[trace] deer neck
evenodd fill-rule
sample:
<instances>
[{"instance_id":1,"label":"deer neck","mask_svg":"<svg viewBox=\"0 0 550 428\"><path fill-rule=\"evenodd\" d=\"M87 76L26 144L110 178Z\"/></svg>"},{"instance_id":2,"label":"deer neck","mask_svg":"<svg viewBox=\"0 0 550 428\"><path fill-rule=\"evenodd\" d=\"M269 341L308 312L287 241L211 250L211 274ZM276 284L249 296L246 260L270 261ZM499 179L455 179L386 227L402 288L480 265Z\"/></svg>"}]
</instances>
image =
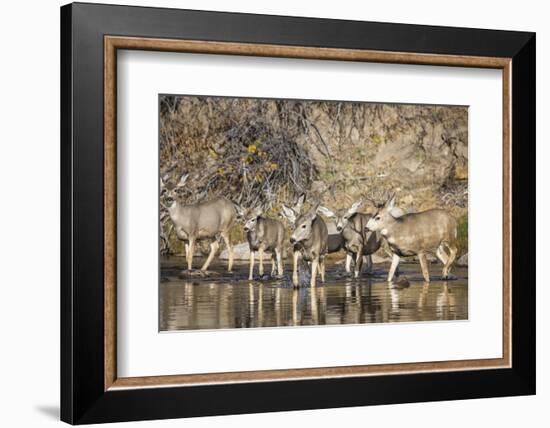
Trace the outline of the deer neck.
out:
<instances>
[{"instance_id":1,"label":"deer neck","mask_svg":"<svg viewBox=\"0 0 550 428\"><path fill-rule=\"evenodd\" d=\"M256 221L257 222L256 226L255 233L258 238L262 238L264 234L265 224L265 222L263 218L259 216Z\"/></svg>"},{"instance_id":2,"label":"deer neck","mask_svg":"<svg viewBox=\"0 0 550 428\"><path fill-rule=\"evenodd\" d=\"M168 207L167 208L168 213L172 219L175 219L177 216L180 206L180 205L177 201L173 203L172 206Z\"/></svg>"},{"instance_id":3,"label":"deer neck","mask_svg":"<svg viewBox=\"0 0 550 428\"><path fill-rule=\"evenodd\" d=\"M190 233L194 222L190 220L193 216L192 215L192 207L180 204L179 202L175 202L169 209L168 207L168 212L172 220L176 225L178 227L183 229L188 233Z\"/></svg>"},{"instance_id":4,"label":"deer neck","mask_svg":"<svg viewBox=\"0 0 550 428\"><path fill-rule=\"evenodd\" d=\"M380 230L380 234L384 237L389 241L393 238L395 233L396 227L398 222L390 215L390 218L386 223Z\"/></svg>"},{"instance_id":5,"label":"deer neck","mask_svg":"<svg viewBox=\"0 0 550 428\"><path fill-rule=\"evenodd\" d=\"M316 240L317 238L318 219L317 218L313 220L310 233L308 237L302 241L305 248L310 248Z\"/></svg>"}]
</instances>

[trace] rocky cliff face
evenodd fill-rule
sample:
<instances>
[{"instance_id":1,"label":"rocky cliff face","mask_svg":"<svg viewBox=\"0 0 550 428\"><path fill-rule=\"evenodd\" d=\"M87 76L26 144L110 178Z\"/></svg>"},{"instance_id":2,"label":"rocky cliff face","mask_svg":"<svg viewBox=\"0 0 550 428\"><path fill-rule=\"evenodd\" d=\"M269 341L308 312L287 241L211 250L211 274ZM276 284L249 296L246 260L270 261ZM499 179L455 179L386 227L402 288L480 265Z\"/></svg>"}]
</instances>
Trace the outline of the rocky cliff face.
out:
<instances>
[{"instance_id":1,"label":"rocky cliff face","mask_svg":"<svg viewBox=\"0 0 550 428\"><path fill-rule=\"evenodd\" d=\"M348 203L357 196L370 193L395 192L400 203L404 208L423 209L435 206L446 206L458 214L464 213L467 207L468 145L468 133L467 108L463 107L370 104L340 104L336 106L319 104L310 108L309 119L318 131L318 135L313 137L323 141L327 151L318 150L319 144L311 144L312 136L303 136L299 142L307 147L319 168L320 176L312 186L322 193L332 186L337 199L345 199L340 203Z\"/></svg>"}]
</instances>

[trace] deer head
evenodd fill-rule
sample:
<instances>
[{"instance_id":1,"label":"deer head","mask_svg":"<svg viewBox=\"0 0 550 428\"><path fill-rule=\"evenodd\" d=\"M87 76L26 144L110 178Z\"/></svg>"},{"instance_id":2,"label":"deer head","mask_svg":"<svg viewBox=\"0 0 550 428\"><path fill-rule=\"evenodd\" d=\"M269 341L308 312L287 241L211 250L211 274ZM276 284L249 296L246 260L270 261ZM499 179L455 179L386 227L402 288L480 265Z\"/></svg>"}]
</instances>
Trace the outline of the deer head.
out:
<instances>
[{"instance_id":1,"label":"deer head","mask_svg":"<svg viewBox=\"0 0 550 428\"><path fill-rule=\"evenodd\" d=\"M256 230L258 219L264 211L263 207L260 206L255 208L248 210L244 213L242 217L244 224L243 228L245 232L253 232Z\"/></svg>"},{"instance_id":2,"label":"deer head","mask_svg":"<svg viewBox=\"0 0 550 428\"><path fill-rule=\"evenodd\" d=\"M393 222L395 222L395 218L392 212L395 207L395 195L392 195L380 209L371 217L367 223L366 228L372 231L381 231L384 236L386 234L382 232Z\"/></svg>"},{"instance_id":3,"label":"deer head","mask_svg":"<svg viewBox=\"0 0 550 428\"><path fill-rule=\"evenodd\" d=\"M175 185L170 185L166 180L166 175L164 178L160 178L160 195L164 202L164 206L168 209L172 208L176 205L178 193L185 187L189 174L184 174Z\"/></svg>"},{"instance_id":4,"label":"deer head","mask_svg":"<svg viewBox=\"0 0 550 428\"><path fill-rule=\"evenodd\" d=\"M291 244L295 244L310 238L312 231L312 225L314 221L317 217L318 204L307 212L297 217L293 223L291 227L292 232L290 240Z\"/></svg>"},{"instance_id":5,"label":"deer head","mask_svg":"<svg viewBox=\"0 0 550 428\"><path fill-rule=\"evenodd\" d=\"M336 219L336 228L339 233L346 227L348 223L350 218L356 213L363 203L364 201L360 200L353 203L351 207L338 210L332 210L327 208L323 206L319 206L318 212L327 217Z\"/></svg>"},{"instance_id":6,"label":"deer head","mask_svg":"<svg viewBox=\"0 0 550 428\"><path fill-rule=\"evenodd\" d=\"M306 197L305 193L300 195L292 207L287 207L286 205L282 205L282 209L281 216L287 220L291 226L295 223L297 218L300 216L303 205L305 201Z\"/></svg>"}]
</instances>

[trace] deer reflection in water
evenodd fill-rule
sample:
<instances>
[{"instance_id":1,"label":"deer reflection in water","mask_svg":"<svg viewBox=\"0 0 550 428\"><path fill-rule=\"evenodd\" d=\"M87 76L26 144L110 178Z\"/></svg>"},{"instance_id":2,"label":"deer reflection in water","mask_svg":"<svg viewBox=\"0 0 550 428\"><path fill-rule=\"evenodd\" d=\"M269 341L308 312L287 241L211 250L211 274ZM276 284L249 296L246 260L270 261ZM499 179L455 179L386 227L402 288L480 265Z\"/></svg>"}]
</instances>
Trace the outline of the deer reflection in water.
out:
<instances>
[{"instance_id":1,"label":"deer reflection in water","mask_svg":"<svg viewBox=\"0 0 550 428\"><path fill-rule=\"evenodd\" d=\"M216 274L205 278L179 278L181 261L165 258L162 262L161 272L159 320L161 331L183 330L298 326L451 320L464 320L468 318L467 268L459 268L455 270L458 280L444 282L434 275L431 283L425 283L419 275L417 264L403 265L403 276L410 278L408 284L388 283L384 274L372 277L365 276L355 279L344 274L343 267L331 270L324 284L314 288L304 287L295 290L290 284L290 271L282 278L274 278L257 281L248 280L248 264L244 262L235 262L233 277L225 272L226 267L221 263L213 263ZM388 269L375 265L375 271L384 272Z\"/></svg>"}]
</instances>

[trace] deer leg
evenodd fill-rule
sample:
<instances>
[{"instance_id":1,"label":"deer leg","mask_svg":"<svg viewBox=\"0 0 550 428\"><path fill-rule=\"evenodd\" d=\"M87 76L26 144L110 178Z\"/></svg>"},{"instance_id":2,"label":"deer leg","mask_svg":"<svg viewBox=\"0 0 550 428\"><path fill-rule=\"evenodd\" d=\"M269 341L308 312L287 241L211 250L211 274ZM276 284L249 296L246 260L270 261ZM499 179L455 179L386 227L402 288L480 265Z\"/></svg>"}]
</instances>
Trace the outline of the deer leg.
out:
<instances>
[{"instance_id":1,"label":"deer leg","mask_svg":"<svg viewBox=\"0 0 550 428\"><path fill-rule=\"evenodd\" d=\"M189 257L189 250L190 246L188 242L186 240L184 243L185 256L187 260Z\"/></svg>"},{"instance_id":2,"label":"deer leg","mask_svg":"<svg viewBox=\"0 0 550 428\"><path fill-rule=\"evenodd\" d=\"M397 254L393 254L392 261L388 275L388 282L391 282L393 278L398 265L400 260L400 258Z\"/></svg>"},{"instance_id":3,"label":"deer leg","mask_svg":"<svg viewBox=\"0 0 550 428\"><path fill-rule=\"evenodd\" d=\"M351 268L352 256L350 253L346 253L346 257L345 268L346 272L349 273L351 272Z\"/></svg>"},{"instance_id":4,"label":"deer leg","mask_svg":"<svg viewBox=\"0 0 550 428\"><path fill-rule=\"evenodd\" d=\"M426 254L424 253L418 253L418 259L419 259L422 272L425 282L430 282L430 278L428 266L428 262L426 258Z\"/></svg>"},{"instance_id":5,"label":"deer leg","mask_svg":"<svg viewBox=\"0 0 550 428\"><path fill-rule=\"evenodd\" d=\"M229 236L226 232L221 235L223 239L228 251L228 272L232 272L233 259L234 255L233 252L233 248L230 242Z\"/></svg>"},{"instance_id":6,"label":"deer leg","mask_svg":"<svg viewBox=\"0 0 550 428\"><path fill-rule=\"evenodd\" d=\"M275 250L277 261L278 276L282 277L283 275L283 264L281 250L279 249L277 249Z\"/></svg>"},{"instance_id":7,"label":"deer leg","mask_svg":"<svg viewBox=\"0 0 550 428\"><path fill-rule=\"evenodd\" d=\"M187 253L187 258L188 270L192 270L193 252L194 254L195 239L189 239L189 241Z\"/></svg>"},{"instance_id":8,"label":"deer leg","mask_svg":"<svg viewBox=\"0 0 550 428\"><path fill-rule=\"evenodd\" d=\"M216 253L219 248L219 243L217 240L213 240L210 246L211 249L209 255L207 259L201 268L201 271L206 271L208 268Z\"/></svg>"},{"instance_id":9,"label":"deer leg","mask_svg":"<svg viewBox=\"0 0 550 428\"><path fill-rule=\"evenodd\" d=\"M360 246L357 253L356 254L355 261L354 274L354 278L358 278L361 271L362 265L362 261L363 257L362 254L363 248Z\"/></svg>"},{"instance_id":10,"label":"deer leg","mask_svg":"<svg viewBox=\"0 0 550 428\"><path fill-rule=\"evenodd\" d=\"M255 252L251 250L250 252L250 256L249 273L249 280L253 280L253 272L254 266Z\"/></svg>"},{"instance_id":11,"label":"deer leg","mask_svg":"<svg viewBox=\"0 0 550 428\"><path fill-rule=\"evenodd\" d=\"M315 287L316 285L317 270L318 270L319 259L315 257L311 263L311 274L310 287Z\"/></svg>"},{"instance_id":12,"label":"deer leg","mask_svg":"<svg viewBox=\"0 0 550 428\"><path fill-rule=\"evenodd\" d=\"M443 243L437 248L436 253L436 255L443 265L444 266L446 266L448 261L448 256L445 252L444 249L444 245Z\"/></svg>"},{"instance_id":13,"label":"deer leg","mask_svg":"<svg viewBox=\"0 0 550 428\"><path fill-rule=\"evenodd\" d=\"M263 258L264 252L263 247L260 247L259 250L259 273L260 277L263 276Z\"/></svg>"},{"instance_id":14,"label":"deer leg","mask_svg":"<svg viewBox=\"0 0 550 428\"><path fill-rule=\"evenodd\" d=\"M443 271L443 279L447 279L449 276L450 270L455 259L456 258L457 250L456 246L446 243L445 244L449 252L449 255L447 261L444 266Z\"/></svg>"},{"instance_id":15,"label":"deer leg","mask_svg":"<svg viewBox=\"0 0 550 428\"><path fill-rule=\"evenodd\" d=\"M271 271L271 275L272 277L275 276L276 272L276 256L275 251L272 251L271 258L272 266Z\"/></svg>"},{"instance_id":16,"label":"deer leg","mask_svg":"<svg viewBox=\"0 0 550 428\"><path fill-rule=\"evenodd\" d=\"M320 266L320 272L321 280L324 284L325 280L325 258L323 257L324 258L320 258L320 263L319 268Z\"/></svg>"},{"instance_id":17,"label":"deer leg","mask_svg":"<svg viewBox=\"0 0 550 428\"><path fill-rule=\"evenodd\" d=\"M298 264L300 256L300 252L298 251L294 251L293 258L293 272L292 281L294 286L297 287L299 286L298 271Z\"/></svg>"}]
</instances>

